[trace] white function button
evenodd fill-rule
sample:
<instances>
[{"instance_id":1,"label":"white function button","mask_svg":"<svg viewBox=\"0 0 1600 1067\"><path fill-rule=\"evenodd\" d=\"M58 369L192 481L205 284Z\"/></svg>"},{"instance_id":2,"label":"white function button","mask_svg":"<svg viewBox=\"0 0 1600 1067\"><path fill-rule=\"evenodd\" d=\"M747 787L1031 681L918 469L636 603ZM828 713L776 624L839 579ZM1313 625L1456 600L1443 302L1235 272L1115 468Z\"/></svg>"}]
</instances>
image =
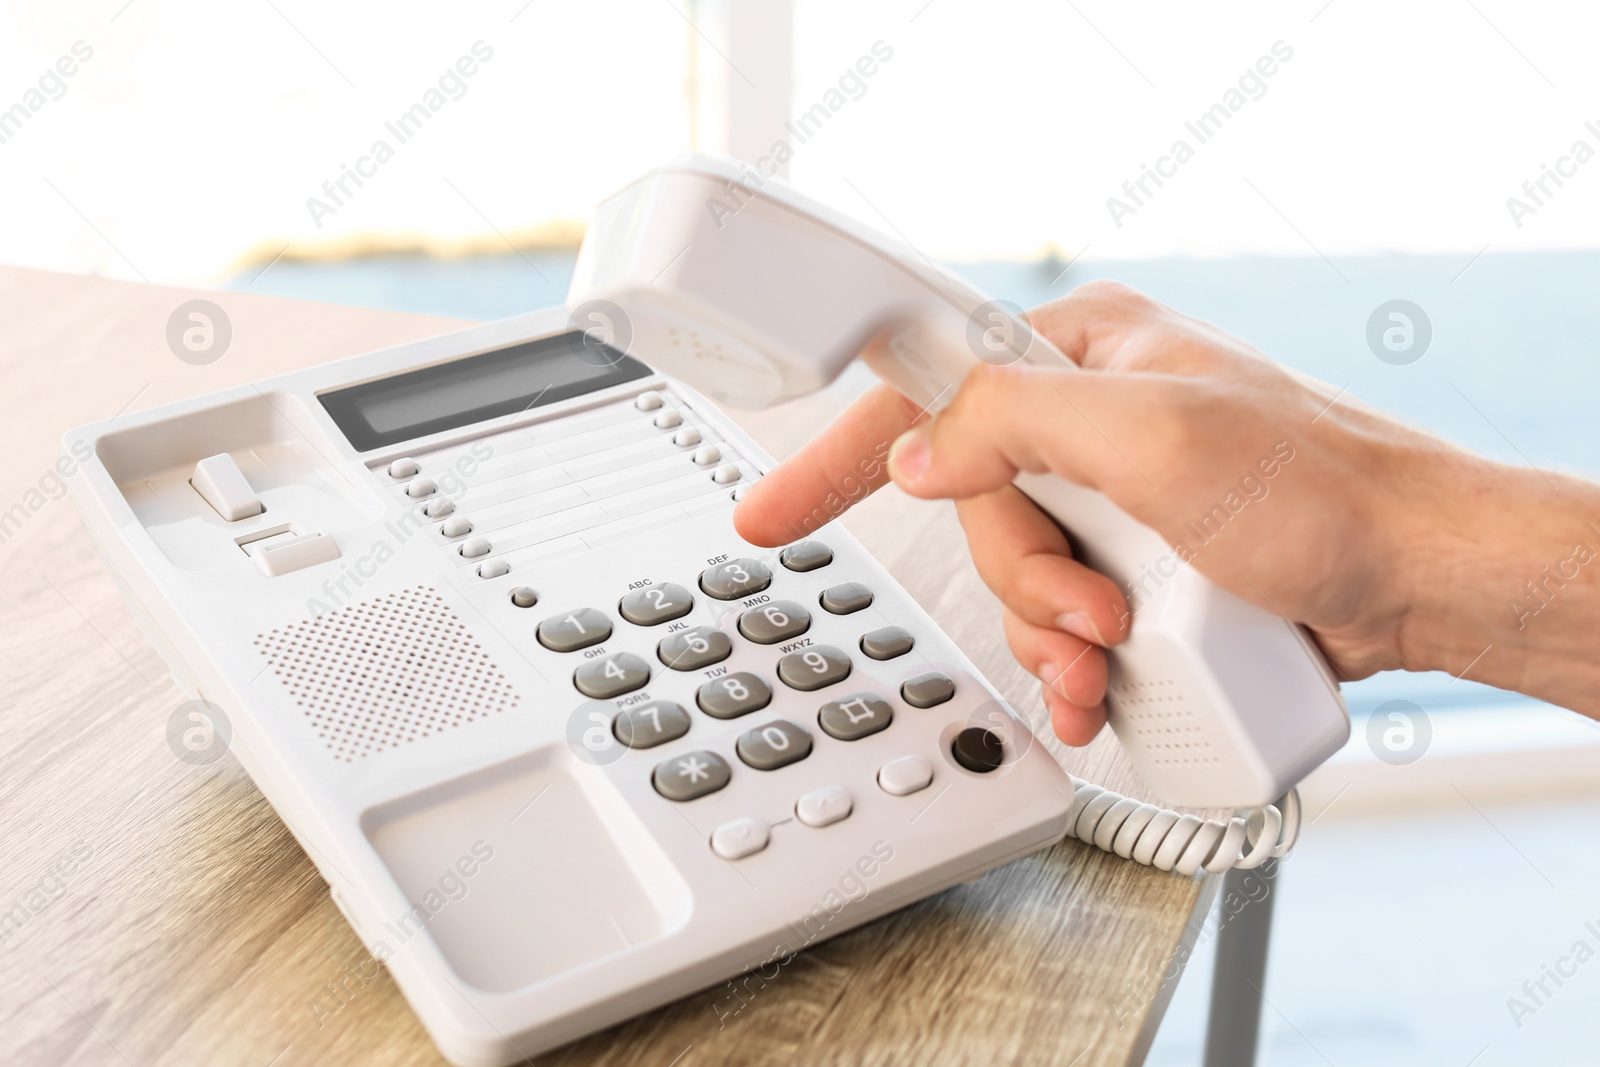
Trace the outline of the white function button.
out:
<instances>
[{"instance_id":1,"label":"white function button","mask_svg":"<svg viewBox=\"0 0 1600 1067\"><path fill-rule=\"evenodd\" d=\"M432 495L436 490L436 485L433 479L426 477L417 477L406 486L406 493L410 498L419 499Z\"/></svg>"},{"instance_id":2,"label":"white function button","mask_svg":"<svg viewBox=\"0 0 1600 1067\"><path fill-rule=\"evenodd\" d=\"M420 470L419 464L412 458L407 457L394 460L387 468L387 472L390 477L397 479L407 479L416 476Z\"/></svg>"},{"instance_id":3,"label":"white function button","mask_svg":"<svg viewBox=\"0 0 1600 1067\"><path fill-rule=\"evenodd\" d=\"M463 557L472 558L488 554L491 549L490 542L484 537L474 537L462 543L460 549L460 553Z\"/></svg>"},{"instance_id":4,"label":"white function button","mask_svg":"<svg viewBox=\"0 0 1600 1067\"><path fill-rule=\"evenodd\" d=\"M721 451L715 445L707 445L700 448L694 453L693 460L698 466L709 466L718 462L721 458Z\"/></svg>"},{"instance_id":5,"label":"white function button","mask_svg":"<svg viewBox=\"0 0 1600 1067\"><path fill-rule=\"evenodd\" d=\"M796 805L796 815L801 822L809 826L818 828L833 824L849 816L854 808L850 795L842 786L830 785L815 790L800 797Z\"/></svg>"},{"instance_id":6,"label":"white function button","mask_svg":"<svg viewBox=\"0 0 1600 1067\"><path fill-rule=\"evenodd\" d=\"M204 500L209 504L227 521L236 521L264 513L264 507L231 455L225 452L202 459L196 464L191 477L191 484Z\"/></svg>"},{"instance_id":7,"label":"white function button","mask_svg":"<svg viewBox=\"0 0 1600 1067\"><path fill-rule=\"evenodd\" d=\"M673 429L679 426L683 420L680 413L674 410L663 410L656 415L653 421L656 427L662 429Z\"/></svg>"},{"instance_id":8,"label":"white function button","mask_svg":"<svg viewBox=\"0 0 1600 1067\"><path fill-rule=\"evenodd\" d=\"M748 486L741 485L735 488L731 494L732 499L737 502L743 499L747 492Z\"/></svg>"},{"instance_id":9,"label":"white function button","mask_svg":"<svg viewBox=\"0 0 1600 1067\"><path fill-rule=\"evenodd\" d=\"M441 532L445 537L459 537L471 532L473 525L467 517L458 515L448 519L440 526Z\"/></svg>"},{"instance_id":10,"label":"white function button","mask_svg":"<svg viewBox=\"0 0 1600 1067\"><path fill-rule=\"evenodd\" d=\"M455 509L454 502L445 497L438 497L428 502L423 509L424 513L430 518L440 518L451 514Z\"/></svg>"},{"instance_id":11,"label":"white function button","mask_svg":"<svg viewBox=\"0 0 1600 1067\"><path fill-rule=\"evenodd\" d=\"M723 824L712 833L711 843L714 851L725 859L737 860L761 851L768 845L770 838L768 826L762 820L746 816Z\"/></svg>"},{"instance_id":12,"label":"white function button","mask_svg":"<svg viewBox=\"0 0 1600 1067\"><path fill-rule=\"evenodd\" d=\"M881 767L878 776L879 785L891 795L904 796L926 788L932 782L933 772L928 760L920 756L910 755L893 760Z\"/></svg>"},{"instance_id":13,"label":"white function button","mask_svg":"<svg viewBox=\"0 0 1600 1067\"><path fill-rule=\"evenodd\" d=\"M502 576L509 572L509 565L503 560L493 560L483 563L478 567L477 572L480 578L488 579Z\"/></svg>"},{"instance_id":14,"label":"white function button","mask_svg":"<svg viewBox=\"0 0 1600 1067\"><path fill-rule=\"evenodd\" d=\"M663 405L663 399L660 393L652 390L640 394L635 401L636 409L643 411L652 411L660 409Z\"/></svg>"},{"instance_id":15,"label":"white function button","mask_svg":"<svg viewBox=\"0 0 1600 1067\"><path fill-rule=\"evenodd\" d=\"M739 468L733 464L723 464L714 471L712 477L714 482L721 484L728 484L738 481L740 477Z\"/></svg>"},{"instance_id":16,"label":"white function button","mask_svg":"<svg viewBox=\"0 0 1600 1067\"><path fill-rule=\"evenodd\" d=\"M680 447L689 447L699 444L702 438L699 430L693 427L683 427L673 437L674 444Z\"/></svg>"}]
</instances>

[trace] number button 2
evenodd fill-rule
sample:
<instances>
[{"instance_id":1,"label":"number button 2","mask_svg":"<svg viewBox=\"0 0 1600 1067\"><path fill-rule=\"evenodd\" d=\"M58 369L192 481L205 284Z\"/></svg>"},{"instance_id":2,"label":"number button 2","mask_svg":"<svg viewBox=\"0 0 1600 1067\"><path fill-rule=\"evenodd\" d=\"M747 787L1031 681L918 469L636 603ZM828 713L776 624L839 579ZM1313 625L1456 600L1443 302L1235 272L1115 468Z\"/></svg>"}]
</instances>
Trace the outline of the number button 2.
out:
<instances>
[{"instance_id":1,"label":"number button 2","mask_svg":"<svg viewBox=\"0 0 1600 1067\"><path fill-rule=\"evenodd\" d=\"M653 626L687 615L693 607L693 597L689 590L678 584L669 582L634 590L623 597L619 605L619 612L628 622L642 626Z\"/></svg>"}]
</instances>

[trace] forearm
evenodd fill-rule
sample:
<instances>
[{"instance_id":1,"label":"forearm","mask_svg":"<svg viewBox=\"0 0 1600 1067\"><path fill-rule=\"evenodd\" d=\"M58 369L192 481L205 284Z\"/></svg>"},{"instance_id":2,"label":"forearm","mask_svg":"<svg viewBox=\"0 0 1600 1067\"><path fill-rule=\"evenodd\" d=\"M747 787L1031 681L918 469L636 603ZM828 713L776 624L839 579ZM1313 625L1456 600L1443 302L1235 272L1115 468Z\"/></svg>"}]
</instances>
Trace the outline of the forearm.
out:
<instances>
[{"instance_id":1,"label":"forearm","mask_svg":"<svg viewBox=\"0 0 1600 1067\"><path fill-rule=\"evenodd\" d=\"M1411 487L1420 493L1418 521L1395 526L1405 543L1394 548L1404 565L1408 611L1401 629L1401 645L1408 670L1438 670L1533 696L1600 719L1600 486L1563 475L1510 467L1452 451L1438 453L1423 462L1427 484Z\"/></svg>"}]
</instances>

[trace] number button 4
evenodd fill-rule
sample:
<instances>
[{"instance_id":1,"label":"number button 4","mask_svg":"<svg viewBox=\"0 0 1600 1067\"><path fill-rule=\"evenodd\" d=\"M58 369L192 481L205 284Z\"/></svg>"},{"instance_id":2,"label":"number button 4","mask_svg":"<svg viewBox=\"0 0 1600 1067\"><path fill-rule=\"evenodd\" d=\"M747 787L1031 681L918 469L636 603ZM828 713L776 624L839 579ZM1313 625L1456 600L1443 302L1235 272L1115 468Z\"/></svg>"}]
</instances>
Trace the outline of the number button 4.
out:
<instances>
[{"instance_id":1,"label":"number button 4","mask_svg":"<svg viewBox=\"0 0 1600 1067\"><path fill-rule=\"evenodd\" d=\"M586 696L596 699L609 699L641 688L649 682L650 667L642 658L630 653L618 653L585 663L574 672L574 685Z\"/></svg>"}]
</instances>

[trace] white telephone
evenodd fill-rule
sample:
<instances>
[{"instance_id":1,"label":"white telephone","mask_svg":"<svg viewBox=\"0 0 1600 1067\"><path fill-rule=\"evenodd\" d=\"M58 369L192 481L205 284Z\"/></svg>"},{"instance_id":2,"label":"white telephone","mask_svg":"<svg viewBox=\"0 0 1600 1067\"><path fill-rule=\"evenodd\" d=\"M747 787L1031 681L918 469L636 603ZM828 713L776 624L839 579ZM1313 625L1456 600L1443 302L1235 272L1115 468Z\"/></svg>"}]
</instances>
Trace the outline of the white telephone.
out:
<instances>
[{"instance_id":1,"label":"white telephone","mask_svg":"<svg viewBox=\"0 0 1600 1067\"><path fill-rule=\"evenodd\" d=\"M949 403L966 372L979 357L1049 365L1067 361L1058 350L976 289L938 271L913 251L743 164L696 155L665 165L600 204L580 252L567 303L581 326L592 315L610 322L613 343L647 351L655 365L734 407L763 407L812 392L832 381L872 338L887 337L868 363L879 376L934 412ZM1128 588L1152 567L1165 579L1136 606L1130 637L1110 653L1109 717L1116 735L1147 784L1168 803L1200 807L1253 807L1272 803L1338 749L1349 737L1349 715L1325 660L1297 625L1221 589L1175 555L1162 537L1095 492L1050 476L1023 475L1016 484L1070 531L1088 563Z\"/></svg>"}]
</instances>

